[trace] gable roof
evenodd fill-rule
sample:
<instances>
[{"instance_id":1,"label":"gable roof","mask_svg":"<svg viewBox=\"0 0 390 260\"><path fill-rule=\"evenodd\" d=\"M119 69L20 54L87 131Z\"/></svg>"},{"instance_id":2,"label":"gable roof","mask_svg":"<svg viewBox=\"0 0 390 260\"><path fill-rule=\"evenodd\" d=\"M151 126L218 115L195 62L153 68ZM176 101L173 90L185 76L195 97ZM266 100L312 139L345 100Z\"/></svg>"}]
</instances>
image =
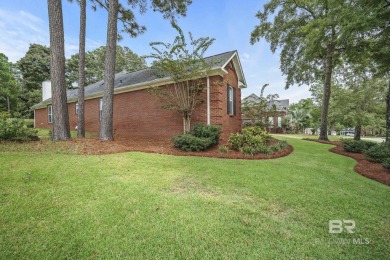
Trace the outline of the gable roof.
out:
<instances>
[{"instance_id":1,"label":"gable roof","mask_svg":"<svg viewBox=\"0 0 390 260\"><path fill-rule=\"evenodd\" d=\"M267 106L269 108L271 108L274 104L275 106L277 111L287 111L285 110L289 108L289 99L275 100L277 99L268 101ZM253 93L251 94L242 100L242 104L246 103L253 104L260 102L260 97Z\"/></svg>"},{"instance_id":2,"label":"gable roof","mask_svg":"<svg viewBox=\"0 0 390 260\"><path fill-rule=\"evenodd\" d=\"M163 78L157 77L156 69L146 68L132 72L120 72L115 74L114 89L115 94L146 88L152 86L159 86L171 83L169 77ZM222 74L227 72L224 68L231 60L234 64L239 81L239 87L246 87L246 83L237 51L231 51L211 56L205 58L205 61L210 65L212 65L211 72L215 74ZM89 99L103 96L104 86L104 81L102 80L87 86L84 88L85 94L85 99ZM77 101L78 93L78 89L67 90L67 101L72 102ZM52 103L50 98L33 106L34 109L44 107Z\"/></svg>"}]
</instances>

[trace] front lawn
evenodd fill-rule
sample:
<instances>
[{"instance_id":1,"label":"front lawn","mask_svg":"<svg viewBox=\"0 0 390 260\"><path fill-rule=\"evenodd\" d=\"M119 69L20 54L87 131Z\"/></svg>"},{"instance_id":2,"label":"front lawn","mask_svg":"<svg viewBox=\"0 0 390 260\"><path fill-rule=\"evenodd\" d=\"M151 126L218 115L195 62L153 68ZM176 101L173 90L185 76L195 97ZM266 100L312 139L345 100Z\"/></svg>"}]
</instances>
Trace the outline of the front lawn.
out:
<instances>
[{"instance_id":1,"label":"front lawn","mask_svg":"<svg viewBox=\"0 0 390 260\"><path fill-rule=\"evenodd\" d=\"M8 149L9 144L0 144L0 232L0 259L127 258L135 259L156 258L197 258L230 259L243 258L266 259L307 259L311 258L332 259L384 259L390 255L389 215L390 211L389 187L361 176L353 171L354 160L327 151L332 146L280 136L276 137L287 140L294 146L294 152L289 156L272 160L237 160L171 156L136 152L106 155L76 155L71 150L55 149L61 142L48 146L49 152L31 152L22 145L23 151L15 152L19 143ZM328 220L355 220L355 233L329 234Z\"/></svg>"}]
</instances>

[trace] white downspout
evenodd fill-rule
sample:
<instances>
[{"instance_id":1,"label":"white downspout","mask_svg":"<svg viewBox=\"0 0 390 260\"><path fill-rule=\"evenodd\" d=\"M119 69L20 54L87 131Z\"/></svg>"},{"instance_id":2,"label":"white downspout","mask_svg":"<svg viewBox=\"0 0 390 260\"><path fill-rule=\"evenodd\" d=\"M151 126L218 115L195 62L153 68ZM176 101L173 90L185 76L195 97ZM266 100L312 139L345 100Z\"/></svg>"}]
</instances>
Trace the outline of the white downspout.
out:
<instances>
[{"instance_id":1,"label":"white downspout","mask_svg":"<svg viewBox=\"0 0 390 260\"><path fill-rule=\"evenodd\" d=\"M210 125L211 124L210 120L211 122L210 104L210 85L209 76L207 76L207 125Z\"/></svg>"}]
</instances>

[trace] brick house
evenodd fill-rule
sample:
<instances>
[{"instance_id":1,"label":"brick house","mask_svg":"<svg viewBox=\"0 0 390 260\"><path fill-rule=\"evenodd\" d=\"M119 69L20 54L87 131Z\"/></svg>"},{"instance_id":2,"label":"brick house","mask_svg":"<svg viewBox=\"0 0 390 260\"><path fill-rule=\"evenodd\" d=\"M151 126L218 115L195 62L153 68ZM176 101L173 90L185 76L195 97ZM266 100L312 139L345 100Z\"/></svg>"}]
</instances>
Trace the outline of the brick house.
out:
<instances>
[{"instance_id":1,"label":"brick house","mask_svg":"<svg viewBox=\"0 0 390 260\"><path fill-rule=\"evenodd\" d=\"M285 99L281 100L269 100L267 103L268 110L274 107L276 108L276 114L270 117L261 119L263 120L263 122L268 119L269 127L266 128L266 130L271 133L285 133L286 128L285 130L282 126L282 121L283 119L288 117L289 101L289 99ZM253 93L252 94L248 96L242 100L242 104L248 103L249 104L255 104L259 102L260 102L260 97ZM243 124L248 121L252 121L243 114L242 116L242 120Z\"/></svg>"},{"instance_id":2,"label":"brick house","mask_svg":"<svg viewBox=\"0 0 390 260\"><path fill-rule=\"evenodd\" d=\"M169 87L174 82L169 78L158 78L152 69L148 68L130 73L122 72L116 74L114 86L113 125L115 138L138 137L145 137L169 140L172 136L183 133L183 125L182 116L178 112L162 109L162 102L147 90L151 87ZM206 87L201 95L204 102L196 107L191 120L191 126L196 123L213 124L221 126L221 140L226 141L230 133L240 131L241 127L241 88L247 87L237 51L232 51L205 58L213 65L207 78L204 78ZM85 87L85 120L86 132L98 133L99 129L102 105L103 87L103 80ZM43 101L33 106L34 112L34 127L52 129L51 87L44 81L42 90L43 96ZM67 91L67 99L70 125L71 129L75 129L77 125L77 89Z\"/></svg>"}]
</instances>

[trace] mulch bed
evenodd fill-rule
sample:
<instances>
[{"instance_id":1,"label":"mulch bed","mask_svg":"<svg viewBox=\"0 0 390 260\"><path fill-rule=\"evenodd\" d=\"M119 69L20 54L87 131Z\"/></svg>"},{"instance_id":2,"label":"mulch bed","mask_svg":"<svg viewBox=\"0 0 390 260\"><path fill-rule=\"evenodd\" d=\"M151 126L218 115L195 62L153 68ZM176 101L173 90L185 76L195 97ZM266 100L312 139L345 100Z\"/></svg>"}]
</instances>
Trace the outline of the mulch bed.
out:
<instances>
[{"instance_id":1,"label":"mulch bed","mask_svg":"<svg viewBox=\"0 0 390 260\"><path fill-rule=\"evenodd\" d=\"M238 159L247 159L251 160L256 159L273 159L289 155L293 151L293 147L289 145L286 149L280 151L269 155L261 154L253 156L248 156L236 151L231 150L226 154L220 153L217 146L202 152L186 152L176 148L173 145L170 141L163 141L159 140L142 138L126 139L117 139L113 141L104 142L99 140L98 138L86 138L84 139L72 139L68 141L74 143L79 149L80 153L85 154L92 154L96 155L101 154L108 154L135 151L170 155L185 156L193 156L217 158Z\"/></svg>"},{"instance_id":2,"label":"mulch bed","mask_svg":"<svg viewBox=\"0 0 390 260\"><path fill-rule=\"evenodd\" d=\"M342 142L338 141L326 141L315 139L310 139L306 138L302 140L304 140L317 142L327 144L335 145L336 147L329 149L329 151L342 155L350 157L354 159L358 162L354 167L354 171L366 177L377 181L386 185L390 186L390 170L383 168L381 164L368 161L363 154L359 153L354 153L345 151L342 145Z\"/></svg>"}]
</instances>

